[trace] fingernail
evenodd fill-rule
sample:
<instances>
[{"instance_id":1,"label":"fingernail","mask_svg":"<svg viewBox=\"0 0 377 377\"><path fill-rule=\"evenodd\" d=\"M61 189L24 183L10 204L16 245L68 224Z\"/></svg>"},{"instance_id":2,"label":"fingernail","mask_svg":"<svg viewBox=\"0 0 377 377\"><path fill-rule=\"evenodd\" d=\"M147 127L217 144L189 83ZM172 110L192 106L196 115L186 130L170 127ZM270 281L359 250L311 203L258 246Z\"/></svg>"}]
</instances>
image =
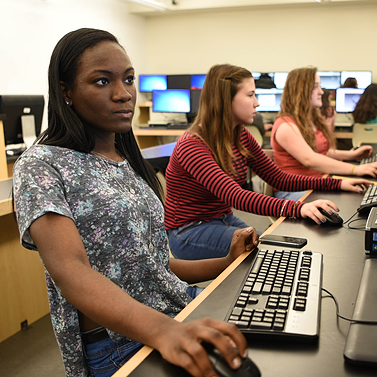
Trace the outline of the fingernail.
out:
<instances>
[{"instance_id":1,"label":"fingernail","mask_svg":"<svg viewBox=\"0 0 377 377\"><path fill-rule=\"evenodd\" d=\"M255 239L254 244L257 245L258 243L257 239L256 241Z\"/></svg>"},{"instance_id":2,"label":"fingernail","mask_svg":"<svg viewBox=\"0 0 377 377\"><path fill-rule=\"evenodd\" d=\"M363 190L361 189L358 191L361 193L363 193Z\"/></svg>"},{"instance_id":3,"label":"fingernail","mask_svg":"<svg viewBox=\"0 0 377 377\"><path fill-rule=\"evenodd\" d=\"M253 228L251 227L250 227L246 229L249 233L253 232Z\"/></svg>"},{"instance_id":4,"label":"fingernail","mask_svg":"<svg viewBox=\"0 0 377 377\"><path fill-rule=\"evenodd\" d=\"M248 352L246 349L243 355L243 358L247 358L248 356Z\"/></svg>"},{"instance_id":5,"label":"fingernail","mask_svg":"<svg viewBox=\"0 0 377 377\"><path fill-rule=\"evenodd\" d=\"M333 212L331 209L329 212L330 215L334 213Z\"/></svg>"},{"instance_id":6,"label":"fingernail","mask_svg":"<svg viewBox=\"0 0 377 377\"><path fill-rule=\"evenodd\" d=\"M241 366L242 362L240 358L238 357L236 357L233 361L233 365L235 368L239 368Z\"/></svg>"},{"instance_id":7,"label":"fingernail","mask_svg":"<svg viewBox=\"0 0 377 377\"><path fill-rule=\"evenodd\" d=\"M323 218L322 221L324 223L327 221L326 218Z\"/></svg>"}]
</instances>

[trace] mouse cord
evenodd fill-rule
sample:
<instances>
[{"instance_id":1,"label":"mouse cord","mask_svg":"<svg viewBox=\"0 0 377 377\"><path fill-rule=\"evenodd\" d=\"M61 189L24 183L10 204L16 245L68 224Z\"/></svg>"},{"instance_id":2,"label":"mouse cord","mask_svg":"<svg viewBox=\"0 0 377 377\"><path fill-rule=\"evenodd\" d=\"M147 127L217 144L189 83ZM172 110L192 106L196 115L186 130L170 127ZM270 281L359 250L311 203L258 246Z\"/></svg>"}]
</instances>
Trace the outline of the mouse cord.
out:
<instances>
[{"instance_id":1,"label":"mouse cord","mask_svg":"<svg viewBox=\"0 0 377 377\"><path fill-rule=\"evenodd\" d=\"M349 219L343 222L343 227L348 228L346 229L358 230L365 231L365 225L362 227L352 227L351 224L357 221L364 220L362 221L366 221L367 220L363 218L361 219L356 219L352 220L358 213L359 212L355 212ZM345 226L346 225L348 226Z\"/></svg>"},{"instance_id":2,"label":"mouse cord","mask_svg":"<svg viewBox=\"0 0 377 377\"><path fill-rule=\"evenodd\" d=\"M377 321L376 321L356 320L342 316L339 312L339 305L337 300L334 295L330 293L327 289L323 288L320 288L329 295L333 300L335 304L336 308L336 315L340 318L347 321L354 323L364 324L377 325Z\"/></svg>"}]
</instances>

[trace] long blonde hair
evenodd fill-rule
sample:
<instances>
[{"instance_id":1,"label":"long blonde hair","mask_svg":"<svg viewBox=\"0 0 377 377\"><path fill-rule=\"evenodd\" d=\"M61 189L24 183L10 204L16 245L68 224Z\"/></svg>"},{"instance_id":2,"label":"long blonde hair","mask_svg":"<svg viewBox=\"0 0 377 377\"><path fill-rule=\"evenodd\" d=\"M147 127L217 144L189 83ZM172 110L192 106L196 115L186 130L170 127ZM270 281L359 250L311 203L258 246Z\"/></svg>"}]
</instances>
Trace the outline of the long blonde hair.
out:
<instances>
[{"instance_id":1,"label":"long blonde hair","mask_svg":"<svg viewBox=\"0 0 377 377\"><path fill-rule=\"evenodd\" d=\"M281 110L278 115L280 117L289 116L295 121L304 139L313 150L316 151L316 146L315 133L310 125L313 123L317 129L322 132L331 148L335 145L335 138L324 122L319 109L313 108L311 100L315 82L315 77L318 70L314 67L306 67L292 70L288 75L283 92L281 104Z\"/></svg>"},{"instance_id":2,"label":"long blonde hair","mask_svg":"<svg viewBox=\"0 0 377 377\"><path fill-rule=\"evenodd\" d=\"M244 68L228 64L213 65L206 76L201 95L200 100L198 113L189 132L204 141L213 153L216 162L224 172L230 175L236 175L236 171L233 167L232 163L234 156L232 149L233 142L242 155L248 157L251 153L241 145L240 138L243 129L243 125L238 125L233 129L233 122L232 101L245 79L252 78L251 72Z\"/></svg>"}]
</instances>

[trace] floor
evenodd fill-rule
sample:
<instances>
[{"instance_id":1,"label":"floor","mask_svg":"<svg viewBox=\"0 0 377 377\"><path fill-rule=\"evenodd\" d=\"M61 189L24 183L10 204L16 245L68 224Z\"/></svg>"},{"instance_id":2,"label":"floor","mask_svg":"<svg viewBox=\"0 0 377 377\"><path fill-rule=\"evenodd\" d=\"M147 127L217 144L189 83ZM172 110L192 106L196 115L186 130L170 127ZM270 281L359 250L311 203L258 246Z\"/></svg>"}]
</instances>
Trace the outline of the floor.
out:
<instances>
[{"instance_id":1,"label":"floor","mask_svg":"<svg viewBox=\"0 0 377 377\"><path fill-rule=\"evenodd\" d=\"M22 330L4 341L0 343L0 360L1 377L65 377L63 365L59 349L53 332L49 314L29 326L27 330Z\"/></svg>"}]
</instances>

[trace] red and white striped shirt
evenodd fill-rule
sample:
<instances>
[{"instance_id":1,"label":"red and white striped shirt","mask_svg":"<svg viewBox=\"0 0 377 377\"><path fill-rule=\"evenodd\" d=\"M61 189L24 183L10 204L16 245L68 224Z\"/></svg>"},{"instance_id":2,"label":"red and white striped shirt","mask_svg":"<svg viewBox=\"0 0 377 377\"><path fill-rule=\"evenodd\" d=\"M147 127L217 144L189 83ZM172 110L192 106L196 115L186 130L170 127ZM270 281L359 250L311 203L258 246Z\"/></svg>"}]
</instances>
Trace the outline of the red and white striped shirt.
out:
<instances>
[{"instance_id":1,"label":"red and white striped shirt","mask_svg":"<svg viewBox=\"0 0 377 377\"><path fill-rule=\"evenodd\" d=\"M330 190L340 190L341 179L319 178L283 173L263 151L248 130L244 128L241 138L242 145L251 152L251 157L245 159L233 145L234 160L233 165L238 174L238 178L234 179L224 173L215 161L212 153L206 144L197 137L186 132L178 140L171 157L166 172L166 182L167 192L165 204L165 229L174 229L199 220L210 221L223 215L232 213L232 208L260 215L267 215L279 217L283 207L283 216L292 216L295 201L288 200L284 207L285 200L272 197L246 190L241 187L246 181L248 167L262 179L277 190L286 191L299 191L311 189ZM300 217L300 209L304 203L298 203L295 216Z\"/></svg>"}]
</instances>

